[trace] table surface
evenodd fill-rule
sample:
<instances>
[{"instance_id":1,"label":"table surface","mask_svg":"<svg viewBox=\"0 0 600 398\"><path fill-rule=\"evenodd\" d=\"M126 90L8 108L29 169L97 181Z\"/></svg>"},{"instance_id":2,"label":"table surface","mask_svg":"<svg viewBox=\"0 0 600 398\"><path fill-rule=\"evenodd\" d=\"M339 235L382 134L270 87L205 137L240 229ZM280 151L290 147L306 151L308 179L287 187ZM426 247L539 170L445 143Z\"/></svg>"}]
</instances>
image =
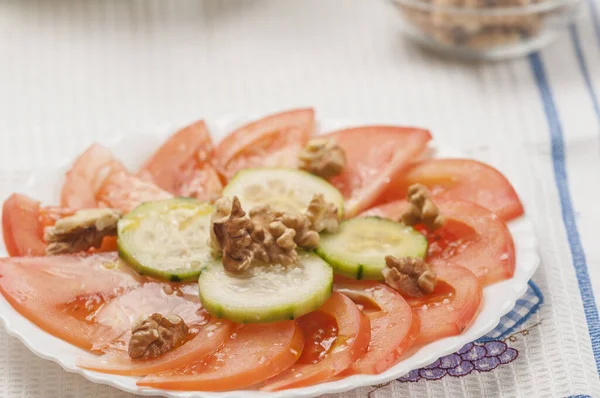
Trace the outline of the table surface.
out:
<instances>
[{"instance_id":1,"label":"table surface","mask_svg":"<svg viewBox=\"0 0 600 398\"><path fill-rule=\"evenodd\" d=\"M298 106L313 105L321 115L379 123L394 123L429 127L438 141L463 149L468 154L497 166L513 181L537 227L540 238L556 242L541 249L543 263L562 262L564 274L543 273L537 279L547 297L557 294L560 278L575 286L568 303L593 330L595 308L586 291L587 279L575 279L587 268L596 296L600 295L600 256L596 231L600 218L594 188L598 183L600 160L598 92L600 88L600 29L597 3L587 2L579 19L554 45L531 57L500 63L465 63L437 57L413 45L401 34L397 15L385 1L335 0L273 1L77 1L55 0L51 1L0 1L0 172L46 167L66 161L94 141L107 141L121 133L136 134L157 130L157 126L174 127L201 117L211 118L234 112L266 113ZM0 397L121 397L130 396L108 387L98 386L34 356L15 339L0 331ZM570 367L581 370L582 380L595 378L594 357L588 346L598 343L584 329L573 332L577 343L586 353ZM521 395L525 389L506 393L498 387L481 387L476 391L505 396ZM563 181L560 161L566 153L567 181ZM560 321L554 326L563 333L572 333ZM377 396L393 395L393 388ZM546 396L560 395L557 388ZM556 229L548 218L558 220Z\"/></svg>"}]
</instances>

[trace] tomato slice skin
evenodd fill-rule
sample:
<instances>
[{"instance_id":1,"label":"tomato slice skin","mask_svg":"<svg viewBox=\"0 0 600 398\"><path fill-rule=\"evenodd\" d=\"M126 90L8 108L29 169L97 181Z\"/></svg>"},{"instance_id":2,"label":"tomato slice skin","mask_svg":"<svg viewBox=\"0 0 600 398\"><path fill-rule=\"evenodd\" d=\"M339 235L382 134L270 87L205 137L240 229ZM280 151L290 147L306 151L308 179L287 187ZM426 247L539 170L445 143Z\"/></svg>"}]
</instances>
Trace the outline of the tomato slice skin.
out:
<instances>
[{"instance_id":1,"label":"tomato slice skin","mask_svg":"<svg viewBox=\"0 0 600 398\"><path fill-rule=\"evenodd\" d=\"M430 131L411 127L383 126L364 126L335 131L325 136L332 138L344 149L346 156L346 165L342 174L331 179L332 184L336 186L343 194L346 201L345 211L346 217L352 217L373 205L387 187L390 180L394 179L416 158L424 151L431 138Z\"/></svg>"},{"instance_id":2,"label":"tomato slice skin","mask_svg":"<svg viewBox=\"0 0 600 398\"><path fill-rule=\"evenodd\" d=\"M494 168L481 162L467 159L431 159L412 165L404 174L392 179L389 186L377 203L383 203L405 198L409 186L416 183L420 183L428 187L437 198L448 200L457 200L472 201L493 212L506 221L514 219L524 214L524 210L521 202L513 187L503 174Z\"/></svg>"},{"instance_id":3,"label":"tomato slice skin","mask_svg":"<svg viewBox=\"0 0 600 398\"><path fill-rule=\"evenodd\" d=\"M156 358L144 360L132 360L127 351L131 331L120 324L117 330L121 334L117 336L107 336L93 346L106 353L100 357L92 359L86 359L79 361L78 366L104 373L134 376L142 376L166 371L193 363L217 350L230 335L234 328L234 324L226 320L212 319L201 308L196 296L197 284L177 285L151 282L128 292L105 305L95 317L98 323L110 324L110 318L127 319L131 323L139 314L157 312L164 315L169 312L175 313L183 318L189 328L188 340L183 345ZM168 286L172 286L172 294L165 294L164 289Z\"/></svg>"},{"instance_id":4,"label":"tomato slice skin","mask_svg":"<svg viewBox=\"0 0 600 398\"><path fill-rule=\"evenodd\" d=\"M223 185L219 175L212 165L207 163L200 166L196 160L192 159L188 166L184 166L181 176L181 180L175 193L179 197L191 197L201 201L206 201L210 202L219 197L223 189Z\"/></svg>"},{"instance_id":5,"label":"tomato slice skin","mask_svg":"<svg viewBox=\"0 0 600 398\"><path fill-rule=\"evenodd\" d=\"M61 191L61 206L66 208L79 209L96 207L96 202L95 195L97 188L103 183L103 178L111 172L119 170L124 171L125 169L124 165L116 159L108 148L98 144L93 144L76 159L71 168L66 174L66 178Z\"/></svg>"},{"instance_id":6,"label":"tomato slice skin","mask_svg":"<svg viewBox=\"0 0 600 398\"><path fill-rule=\"evenodd\" d=\"M150 182L145 181L122 170L117 170L108 175L98 190L96 196L98 207L108 207L118 209L125 213L129 212L143 202L157 200L172 198L173 195Z\"/></svg>"},{"instance_id":7,"label":"tomato slice skin","mask_svg":"<svg viewBox=\"0 0 600 398\"><path fill-rule=\"evenodd\" d=\"M482 297L482 288L478 280L472 272L458 265L446 263L439 263L431 268L436 272L439 281L435 291L431 295L420 298L406 298L407 302L419 316L421 325L419 334L414 345L422 345L446 337L460 334L470 323L474 318L480 306Z\"/></svg>"},{"instance_id":8,"label":"tomato slice skin","mask_svg":"<svg viewBox=\"0 0 600 398\"><path fill-rule=\"evenodd\" d=\"M293 320L273 323L263 324L251 324L243 325L232 334L229 339L220 349L203 360L182 368L161 374L148 376L139 381L137 385L165 389L184 390L221 391L238 389L254 385L285 370L297 360L301 353L304 342L301 331Z\"/></svg>"},{"instance_id":9,"label":"tomato slice skin","mask_svg":"<svg viewBox=\"0 0 600 398\"><path fill-rule=\"evenodd\" d=\"M435 198L435 202L441 213L447 220L443 228L431 233L422 228L418 228L429 238L428 261L443 260L457 263L473 272L484 286L503 280L511 278L514 274L516 255L513 238L506 224L494 213L474 203L463 201L447 200ZM394 219L398 219L406 208L408 202L404 200L389 203L368 210L362 215L373 215Z\"/></svg>"},{"instance_id":10,"label":"tomato slice skin","mask_svg":"<svg viewBox=\"0 0 600 398\"><path fill-rule=\"evenodd\" d=\"M314 130L315 125L314 112L313 108L300 108L274 114L252 122L240 127L229 134L215 148L215 165L218 172L228 180L232 178L239 170L252 167L285 167L296 168L299 152L307 143Z\"/></svg>"},{"instance_id":11,"label":"tomato slice skin","mask_svg":"<svg viewBox=\"0 0 600 398\"><path fill-rule=\"evenodd\" d=\"M310 324L310 318L314 316L320 317L324 315L335 318L338 332L337 337L325 354L321 355L320 361L311 363L310 357L308 363L297 362L288 370L268 380L262 391L274 391L305 386L315 384L332 378L349 368L352 364L366 352L371 337L369 320L349 298L338 292L333 292L328 301L318 310L303 316L298 321L300 325ZM313 342L308 339L305 344L305 349L310 348ZM301 322L303 317L306 322Z\"/></svg>"},{"instance_id":12,"label":"tomato slice skin","mask_svg":"<svg viewBox=\"0 0 600 398\"><path fill-rule=\"evenodd\" d=\"M3 238L7 251L10 256L36 256L45 254L46 243L42 240L42 226L40 222L40 202L21 194L14 193L4 202L2 210L2 218Z\"/></svg>"},{"instance_id":13,"label":"tomato slice skin","mask_svg":"<svg viewBox=\"0 0 600 398\"><path fill-rule=\"evenodd\" d=\"M125 268L117 267L117 253L84 256L13 257L0 260L0 291L8 302L21 314L43 330L63 340L82 348L90 350L100 335L110 332L110 328L91 322L85 319L107 301L133 288L140 286L141 278Z\"/></svg>"},{"instance_id":14,"label":"tomato slice skin","mask_svg":"<svg viewBox=\"0 0 600 398\"><path fill-rule=\"evenodd\" d=\"M201 200L211 194L219 194L222 189L222 185L217 173L210 164L212 160L214 149L209 131L204 121L199 120L179 130L166 140L163 144L145 163L140 171L140 175L151 175L153 182L161 188L171 193L179 196L194 197Z\"/></svg>"},{"instance_id":15,"label":"tomato slice skin","mask_svg":"<svg viewBox=\"0 0 600 398\"><path fill-rule=\"evenodd\" d=\"M371 336L368 351L351 366L344 374L377 374L383 372L396 363L405 350L411 346L419 334L420 326L420 321L404 298L396 291L378 282L353 280L341 277L336 277L334 290L346 295L356 302L363 303L367 302L363 311L370 305L374 304L376 308L370 308L366 313L370 320Z\"/></svg>"},{"instance_id":16,"label":"tomato slice skin","mask_svg":"<svg viewBox=\"0 0 600 398\"><path fill-rule=\"evenodd\" d=\"M41 230L44 231L46 227L52 226L61 218L70 216L74 214L77 210L69 208L65 208L57 206L46 206L40 208L40 214L39 218L41 225Z\"/></svg>"}]
</instances>

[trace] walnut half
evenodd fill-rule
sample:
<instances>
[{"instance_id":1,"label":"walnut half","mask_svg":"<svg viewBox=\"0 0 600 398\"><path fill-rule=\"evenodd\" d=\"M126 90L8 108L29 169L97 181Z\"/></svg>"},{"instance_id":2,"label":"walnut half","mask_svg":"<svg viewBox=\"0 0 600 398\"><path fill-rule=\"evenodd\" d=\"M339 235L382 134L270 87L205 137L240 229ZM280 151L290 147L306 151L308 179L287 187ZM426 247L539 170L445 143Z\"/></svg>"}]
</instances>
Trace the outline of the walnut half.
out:
<instances>
[{"instance_id":1,"label":"walnut half","mask_svg":"<svg viewBox=\"0 0 600 398\"><path fill-rule=\"evenodd\" d=\"M247 217L245 212L242 208L238 198L234 196L231 202L226 198L219 199L216 204L216 210L211 227L211 246L214 251L217 247L221 249L223 257L223 265L226 270L233 273L242 272L249 268L254 258L254 251L251 246L253 242L250 234L253 228L251 220ZM230 203L229 214L226 216L228 206Z\"/></svg>"},{"instance_id":2,"label":"walnut half","mask_svg":"<svg viewBox=\"0 0 600 398\"><path fill-rule=\"evenodd\" d=\"M326 179L341 174L345 166L346 158L344 150L331 138L316 138L309 141L307 145L301 152L299 156L299 168Z\"/></svg>"},{"instance_id":3,"label":"walnut half","mask_svg":"<svg viewBox=\"0 0 600 398\"><path fill-rule=\"evenodd\" d=\"M408 225L414 225L421 222L431 231L438 229L443 226L445 221L442 215L439 214L439 210L430 198L428 189L421 184L414 184L409 187L407 197L409 204L408 208L401 217L401 220Z\"/></svg>"},{"instance_id":4,"label":"walnut half","mask_svg":"<svg viewBox=\"0 0 600 398\"><path fill-rule=\"evenodd\" d=\"M107 236L116 236L117 232L117 225L118 221L122 215L120 211L108 208L90 209L80 210L71 216L58 219L54 226L46 228L44 236L44 240L49 243L46 249L46 254L53 255L85 251L93 247L98 248L101 246L103 238Z\"/></svg>"},{"instance_id":5,"label":"walnut half","mask_svg":"<svg viewBox=\"0 0 600 398\"><path fill-rule=\"evenodd\" d=\"M182 318L176 315L169 315L165 317L157 313L155 313L149 316L145 316L138 320L133 327L128 349L129 356L134 359L149 359L157 357L179 346L185 342L188 332L188 327L182 319Z\"/></svg>"},{"instance_id":6,"label":"walnut half","mask_svg":"<svg viewBox=\"0 0 600 398\"><path fill-rule=\"evenodd\" d=\"M419 258L405 257L399 258L392 256L385 256L386 266L382 271L386 283L399 292L412 297L420 297L433 292L437 283L437 276L435 272L431 271L429 266L424 260Z\"/></svg>"},{"instance_id":7,"label":"walnut half","mask_svg":"<svg viewBox=\"0 0 600 398\"><path fill-rule=\"evenodd\" d=\"M224 268L229 272L236 273L243 272L251 266L254 260L258 260L264 263L288 265L296 262L298 258L296 248L313 249L319 245L319 231L336 232L339 227L338 210L336 206L325 201L323 195L316 194L310 204L306 214L290 214L274 211L267 205L256 206L250 210L248 216L242 209L238 198L234 196L232 201L226 198L219 199L215 205L216 209L212 216L211 237L210 244L214 256L222 255Z\"/></svg>"}]
</instances>

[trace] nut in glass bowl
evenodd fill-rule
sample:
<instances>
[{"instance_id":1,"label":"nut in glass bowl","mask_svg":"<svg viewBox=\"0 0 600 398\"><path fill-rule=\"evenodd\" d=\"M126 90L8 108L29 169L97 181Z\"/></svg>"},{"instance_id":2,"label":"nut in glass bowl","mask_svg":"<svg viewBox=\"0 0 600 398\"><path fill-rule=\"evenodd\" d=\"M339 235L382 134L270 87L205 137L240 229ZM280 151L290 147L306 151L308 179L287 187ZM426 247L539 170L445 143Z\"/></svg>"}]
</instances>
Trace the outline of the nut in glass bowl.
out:
<instances>
[{"instance_id":1,"label":"nut in glass bowl","mask_svg":"<svg viewBox=\"0 0 600 398\"><path fill-rule=\"evenodd\" d=\"M403 20L403 27L410 37L422 44L441 52L465 58L487 60L511 58L528 54L542 48L558 37L573 20L582 2L581 0L391 0L402 16Z\"/></svg>"}]
</instances>

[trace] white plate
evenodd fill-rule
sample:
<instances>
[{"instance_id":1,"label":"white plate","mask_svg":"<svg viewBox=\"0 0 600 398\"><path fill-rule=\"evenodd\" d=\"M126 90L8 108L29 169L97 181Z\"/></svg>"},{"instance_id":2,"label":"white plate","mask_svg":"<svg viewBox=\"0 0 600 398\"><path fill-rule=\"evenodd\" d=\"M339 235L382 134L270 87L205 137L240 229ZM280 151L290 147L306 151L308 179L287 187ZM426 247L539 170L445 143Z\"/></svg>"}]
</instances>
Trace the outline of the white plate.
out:
<instances>
[{"instance_id":1,"label":"white plate","mask_svg":"<svg viewBox=\"0 0 600 398\"><path fill-rule=\"evenodd\" d=\"M92 355L46 333L16 312L4 298L0 296L0 319L8 333L18 338L37 356L56 362L67 371L77 373L94 382L109 385L125 391L142 395L158 395L181 398L200 397L234 397L238 398L265 397L311 397L329 393L344 392L355 388L382 383L401 377L410 371L431 364L440 357L457 351L465 345L485 335L499 323L500 318L512 309L516 301L527 291L527 283L539 265L536 240L532 223L525 216L509 224L516 248L516 269L513 278L485 288L481 310L476 320L461 335L445 338L424 346L413 355L379 375L356 375L335 381L302 388L270 393L255 391L236 391L219 393L203 392L177 392L136 387L136 378L98 373L77 368L75 364L78 358ZM64 173L72 158L62 167L51 170L40 170L29 172L16 172L0 174L0 197L4 199L11 193L16 191L30 195L47 204L57 203ZM145 135L128 134L113 142L105 143L130 167L135 168L175 129L164 129L157 134ZM208 123L215 140L222 138L228 131L253 118L248 116L233 116ZM320 131L328 131L345 126L358 125L332 120L320 120ZM435 157L461 156L459 152L433 146Z\"/></svg>"}]
</instances>

